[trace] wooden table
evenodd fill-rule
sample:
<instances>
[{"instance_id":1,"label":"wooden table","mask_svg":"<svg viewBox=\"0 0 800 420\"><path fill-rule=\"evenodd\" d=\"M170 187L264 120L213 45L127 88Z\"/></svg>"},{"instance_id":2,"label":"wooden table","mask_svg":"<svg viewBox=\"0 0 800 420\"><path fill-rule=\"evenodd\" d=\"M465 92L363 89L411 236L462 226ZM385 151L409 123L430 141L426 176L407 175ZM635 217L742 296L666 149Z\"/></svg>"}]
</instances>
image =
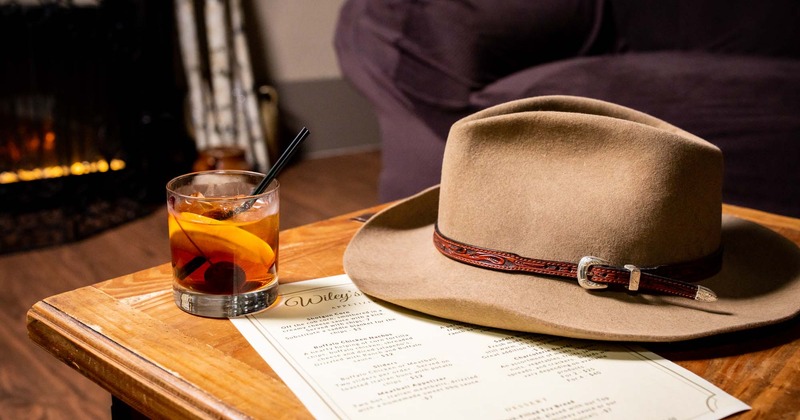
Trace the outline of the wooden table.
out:
<instances>
[{"instance_id":1,"label":"wooden table","mask_svg":"<svg viewBox=\"0 0 800 420\"><path fill-rule=\"evenodd\" d=\"M56 357L109 391L116 397L147 416L172 418L187 417L213 418L278 417L303 418L312 416L229 321L208 319L189 315L178 309L172 300L170 264L156 267L51 297L37 303L28 311L28 329L30 338ZM697 374L752 406L754 410L741 414L740 418L797 418L800 406L800 318L765 328L686 342L667 344L644 344L647 348ZM280 269L282 283L343 273L341 257L351 237L362 224L353 217L376 211L378 207L281 232ZM724 205L723 211L761 222L800 244L800 220Z\"/></svg>"}]
</instances>

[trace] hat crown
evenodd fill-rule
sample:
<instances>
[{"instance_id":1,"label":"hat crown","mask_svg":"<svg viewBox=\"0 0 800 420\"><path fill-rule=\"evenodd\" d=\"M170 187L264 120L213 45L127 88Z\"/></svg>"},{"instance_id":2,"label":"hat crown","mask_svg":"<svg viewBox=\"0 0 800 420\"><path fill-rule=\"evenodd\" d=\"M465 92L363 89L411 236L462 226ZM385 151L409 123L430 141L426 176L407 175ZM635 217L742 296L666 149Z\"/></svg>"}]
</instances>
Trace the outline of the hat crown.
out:
<instances>
[{"instance_id":1,"label":"hat crown","mask_svg":"<svg viewBox=\"0 0 800 420\"><path fill-rule=\"evenodd\" d=\"M625 107L585 98L553 96L518 100L484 110L456 122L450 130L443 163L438 218L439 227L444 234L461 242L533 258L575 262L585 255L594 255L616 263L652 266L695 260L713 253L720 245L722 154L714 145L658 119Z\"/></svg>"}]
</instances>

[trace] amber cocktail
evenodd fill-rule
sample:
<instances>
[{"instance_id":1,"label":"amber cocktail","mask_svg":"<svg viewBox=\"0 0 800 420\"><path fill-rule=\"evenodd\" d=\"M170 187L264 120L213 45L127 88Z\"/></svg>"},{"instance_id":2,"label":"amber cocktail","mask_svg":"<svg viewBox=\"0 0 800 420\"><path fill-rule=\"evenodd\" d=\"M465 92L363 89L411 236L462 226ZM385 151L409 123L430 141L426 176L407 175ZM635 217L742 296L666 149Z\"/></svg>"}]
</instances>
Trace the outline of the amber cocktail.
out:
<instances>
[{"instance_id":1,"label":"amber cocktail","mask_svg":"<svg viewBox=\"0 0 800 420\"><path fill-rule=\"evenodd\" d=\"M261 194L251 195L252 190L265 178L263 174L245 171L208 171L184 175L171 180L167 185L167 200L169 224L169 241L172 257L174 298L177 305L185 311L196 315L219 318L238 316L266 309L277 299L277 262L279 222L279 182L273 181Z\"/></svg>"}]
</instances>

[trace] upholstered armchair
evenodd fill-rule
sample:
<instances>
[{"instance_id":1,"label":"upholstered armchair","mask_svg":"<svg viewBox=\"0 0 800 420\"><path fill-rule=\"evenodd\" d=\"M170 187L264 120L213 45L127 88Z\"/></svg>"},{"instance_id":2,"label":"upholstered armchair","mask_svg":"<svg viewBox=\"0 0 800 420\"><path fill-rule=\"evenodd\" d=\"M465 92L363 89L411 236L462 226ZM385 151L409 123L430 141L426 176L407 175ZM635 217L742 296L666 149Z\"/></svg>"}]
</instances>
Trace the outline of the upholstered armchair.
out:
<instances>
[{"instance_id":1,"label":"upholstered armchair","mask_svg":"<svg viewBox=\"0 0 800 420\"><path fill-rule=\"evenodd\" d=\"M729 203L800 217L800 2L793 0L700 0L505 0L348 0L343 7L336 32L335 45L343 74L374 106L381 129L383 153L380 193L384 201L406 196L439 182L442 155L450 125L457 119L494 104L525 97L555 94L586 96L620 104L651 114L708 140L722 149L725 160L723 199Z\"/></svg>"}]
</instances>

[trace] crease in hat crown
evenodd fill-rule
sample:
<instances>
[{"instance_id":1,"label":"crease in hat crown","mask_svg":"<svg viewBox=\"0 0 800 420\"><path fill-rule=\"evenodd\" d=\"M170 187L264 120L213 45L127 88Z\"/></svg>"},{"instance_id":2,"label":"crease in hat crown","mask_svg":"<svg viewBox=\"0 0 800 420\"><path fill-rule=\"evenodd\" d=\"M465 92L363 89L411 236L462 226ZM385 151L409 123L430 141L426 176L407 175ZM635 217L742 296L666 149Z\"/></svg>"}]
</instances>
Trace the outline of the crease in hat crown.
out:
<instances>
[{"instance_id":1,"label":"crease in hat crown","mask_svg":"<svg viewBox=\"0 0 800 420\"><path fill-rule=\"evenodd\" d=\"M471 115L455 123L450 131L444 155L438 216L438 226L445 235L463 242L534 258L578 262L583 256L594 255L621 265L653 266L694 260L712 254L720 247L722 155L717 147L689 133L635 110L599 101L561 96L535 98L502 104Z\"/></svg>"}]
</instances>

